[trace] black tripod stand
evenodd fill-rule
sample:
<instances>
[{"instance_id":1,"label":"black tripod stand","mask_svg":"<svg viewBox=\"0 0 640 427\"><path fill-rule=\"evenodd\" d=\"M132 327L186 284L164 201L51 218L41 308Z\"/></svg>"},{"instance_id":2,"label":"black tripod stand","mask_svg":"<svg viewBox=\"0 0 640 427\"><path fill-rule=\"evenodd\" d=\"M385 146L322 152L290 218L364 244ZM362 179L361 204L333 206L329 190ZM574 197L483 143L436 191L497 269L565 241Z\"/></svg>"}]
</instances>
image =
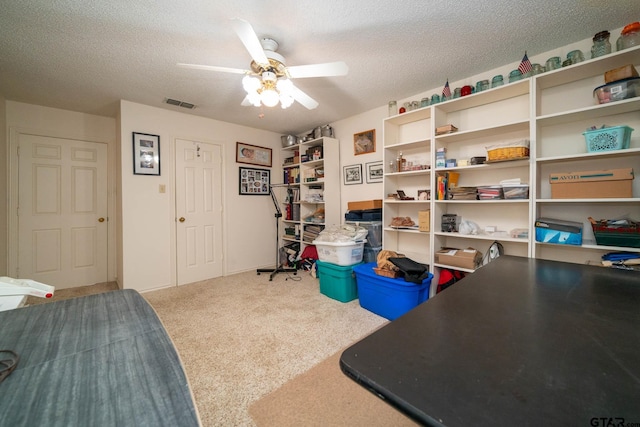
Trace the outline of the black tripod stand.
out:
<instances>
[{"instance_id":1,"label":"black tripod stand","mask_svg":"<svg viewBox=\"0 0 640 427\"><path fill-rule=\"evenodd\" d=\"M262 273L270 273L269 281L272 281L274 276L278 273L293 273L295 276L297 273L297 269L293 268L285 268L279 259L279 251L280 247L279 240L280 237L279 232L279 228L280 218L282 217L282 213L277 200L276 196L274 192L274 187L288 186L288 184L274 184L270 186L270 194L276 210L275 216L276 222L276 257L275 268L271 269L265 268L257 269L257 274L259 275Z\"/></svg>"}]
</instances>

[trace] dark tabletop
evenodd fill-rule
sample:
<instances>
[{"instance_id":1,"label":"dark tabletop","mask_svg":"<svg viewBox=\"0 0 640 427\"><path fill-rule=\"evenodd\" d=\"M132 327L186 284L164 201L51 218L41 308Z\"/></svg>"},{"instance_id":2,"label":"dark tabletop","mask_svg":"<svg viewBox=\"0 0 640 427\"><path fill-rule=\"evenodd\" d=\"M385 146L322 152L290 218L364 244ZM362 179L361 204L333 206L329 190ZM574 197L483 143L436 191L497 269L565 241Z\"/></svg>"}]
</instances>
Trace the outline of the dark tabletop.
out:
<instances>
[{"instance_id":1,"label":"dark tabletop","mask_svg":"<svg viewBox=\"0 0 640 427\"><path fill-rule=\"evenodd\" d=\"M585 426L620 425L624 423L640 423L640 273L614 269L525 258L502 256L344 351L339 362L343 372L415 420L427 425L465 426L538 425Z\"/></svg>"},{"instance_id":2,"label":"dark tabletop","mask_svg":"<svg viewBox=\"0 0 640 427\"><path fill-rule=\"evenodd\" d=\"M0 350L13 349L20 357L17 368L0 385L0 426L198 426L199 420L183 368L173 344L152 307L134 290L123 290L0 312Z\"/></svg>"}]
</instances>

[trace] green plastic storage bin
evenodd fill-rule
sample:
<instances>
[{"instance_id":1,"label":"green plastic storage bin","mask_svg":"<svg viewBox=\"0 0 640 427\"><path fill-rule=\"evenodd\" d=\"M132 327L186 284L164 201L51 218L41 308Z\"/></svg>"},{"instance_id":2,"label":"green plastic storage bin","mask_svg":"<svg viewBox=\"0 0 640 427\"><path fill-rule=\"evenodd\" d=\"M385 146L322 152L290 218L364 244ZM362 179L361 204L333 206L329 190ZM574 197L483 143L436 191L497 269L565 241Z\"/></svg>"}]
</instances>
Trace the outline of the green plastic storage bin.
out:
<instances>
[{"instance_id":1,"label":"green plastic storage bin","mask_svg":"<svg viewBox=\"0 0 640 427\"><path fill-rule=\"evenodd\" d=\"M323 295L341 302L348 302L358 298L357 285L353 268L357 264L348 266L342 266L317 260L317 273L319 277L320 287L320 291Z\"/></svg>"}]
</instances>

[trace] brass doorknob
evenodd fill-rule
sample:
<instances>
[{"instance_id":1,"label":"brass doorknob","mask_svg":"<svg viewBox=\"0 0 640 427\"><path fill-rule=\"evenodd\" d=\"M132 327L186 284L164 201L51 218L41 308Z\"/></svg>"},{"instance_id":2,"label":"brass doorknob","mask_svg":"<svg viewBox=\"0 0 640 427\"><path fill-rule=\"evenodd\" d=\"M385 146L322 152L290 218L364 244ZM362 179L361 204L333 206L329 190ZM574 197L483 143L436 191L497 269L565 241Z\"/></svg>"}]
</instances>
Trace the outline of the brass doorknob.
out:
<instances>
[{"instance_id":1,"label":"brass doorknob","mask_svg":"<svg viewBox=\"0 0 640 427\"><path fill-rule=\"evenodd\" d=\"M105 221L105 218L101 217L97 220L101 223Z\"/></svg>"},{"instance_id":2,"label":"brass doorknob","mask_svg":"<svg viewBox=\"0 0 640 427\"><path fill-rule=\"evenodd\" d=\"M185 218L184 217L180 217L179 219L179 223L180 221L181 223L185 221Z\"/></svg>"}]
</instances>

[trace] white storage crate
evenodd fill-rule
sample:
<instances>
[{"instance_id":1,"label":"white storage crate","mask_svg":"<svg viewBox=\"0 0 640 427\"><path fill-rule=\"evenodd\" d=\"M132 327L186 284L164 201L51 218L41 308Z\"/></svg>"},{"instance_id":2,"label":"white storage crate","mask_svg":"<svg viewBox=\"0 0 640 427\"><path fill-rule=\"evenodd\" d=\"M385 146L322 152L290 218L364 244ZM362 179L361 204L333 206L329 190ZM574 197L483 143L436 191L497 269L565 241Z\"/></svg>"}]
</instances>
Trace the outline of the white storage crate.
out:
<instances>
[{"instance_id":1,"label":"white storage crate","mask_svg":"<svg viewBox=\"0 0 640 427\"><path fill-rule=\"evenodd\" d=\"M342 266L347 266L356 264L362 262L364 251L364 246L365 240L346 242L327 242L314 240L313 243L316 247L318 255L320 261L326 262Z\"/></svg>"}]
</instances>

